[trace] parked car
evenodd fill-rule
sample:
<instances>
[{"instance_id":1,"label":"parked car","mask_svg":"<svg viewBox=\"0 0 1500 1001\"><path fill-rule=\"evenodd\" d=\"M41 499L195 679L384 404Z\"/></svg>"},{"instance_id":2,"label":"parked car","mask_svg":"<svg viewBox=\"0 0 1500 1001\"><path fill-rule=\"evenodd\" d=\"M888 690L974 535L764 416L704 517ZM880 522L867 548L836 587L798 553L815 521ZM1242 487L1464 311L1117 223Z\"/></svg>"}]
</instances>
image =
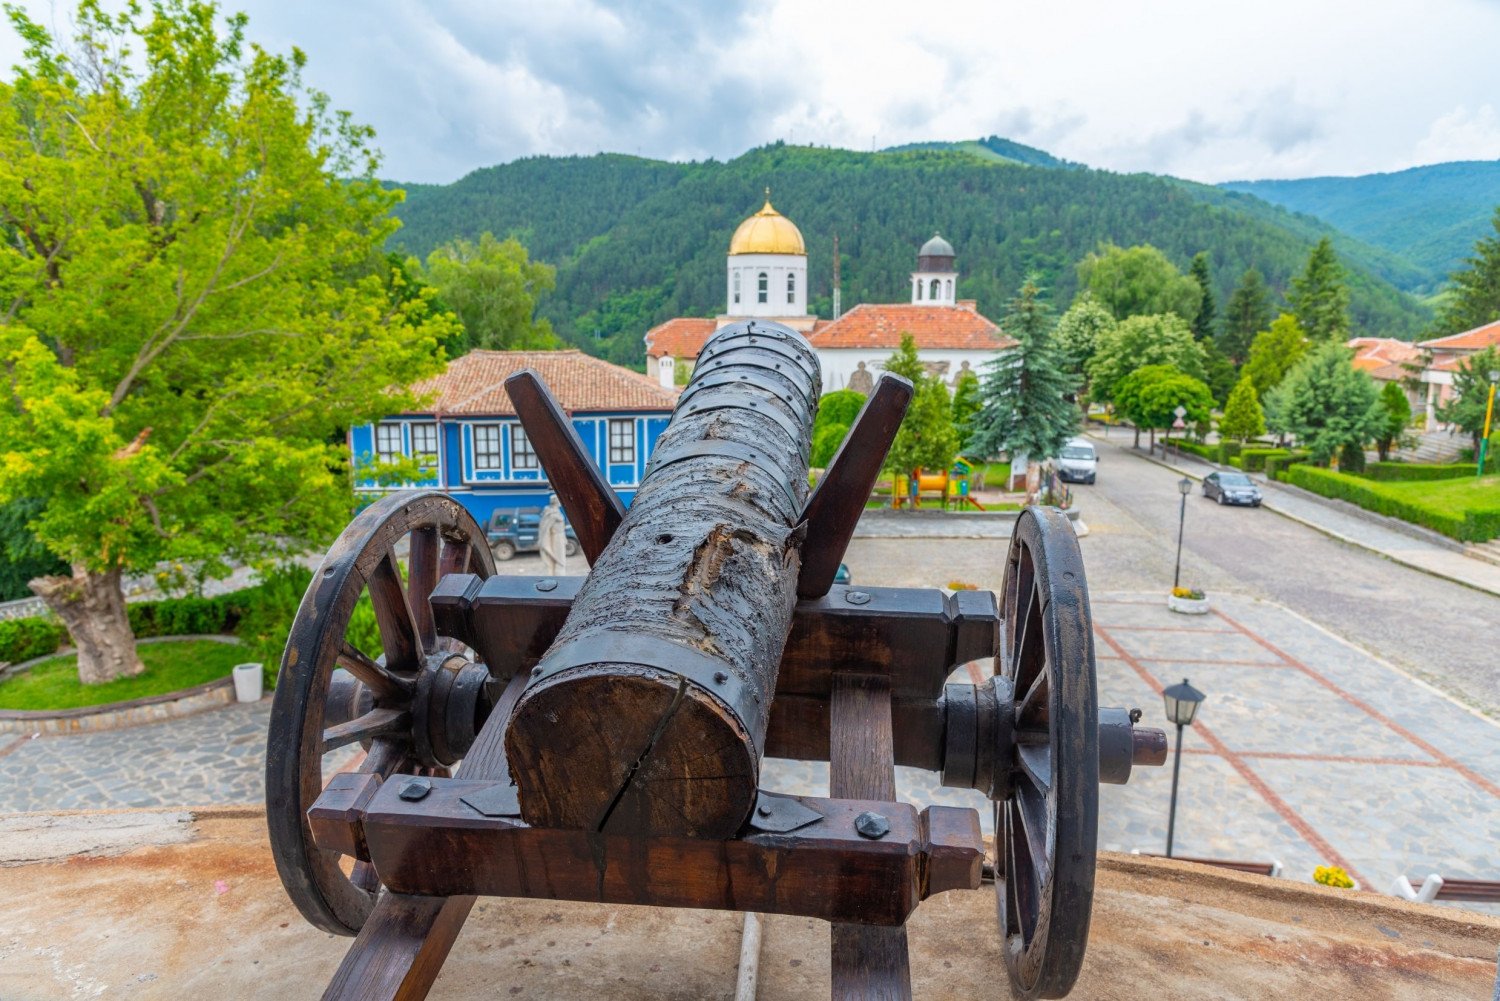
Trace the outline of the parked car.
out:
<instances>
[{"instance_id":1,"label":"parked car","mask_svg":"<svg viewBox=\"0 0 1500 1001\"><path fill-rule=\"evenodd\" d=\"M1260 507L1262 500L1262 493L1251 478L1243 473L1223 471L1208 474L1203 480L1202 491L1204 496L1213 498L1220 504L1247 504L1253 507Z\"/></svg>"},{"instance_id":2,"label":"parked car","mask_svg":"<svg viewBox=\"0 0 1500 1001\"><path fill-rule=\"evenodd\" d=\"M504 511L497 511L492 515L486 534L490 548L497 561L509 561L519 552L534 552L539 550L539 524L541 509L533 507ZM567 556L577 555L580 547L571 525L565 524L565 551Z\"/></svg>"},{"instance_id":3,"label":"parked car","mask_svg":"<svg viewBox=\"0 0 1500 1001\"><path fill-rule=\"evenodd\" d=\"M1082 438L1072 438L1064 445L1057 461L1058 476L1065 481L1095 484L1097 476L1098 455L1092 443Z\"/></svg>"}]
</instances>

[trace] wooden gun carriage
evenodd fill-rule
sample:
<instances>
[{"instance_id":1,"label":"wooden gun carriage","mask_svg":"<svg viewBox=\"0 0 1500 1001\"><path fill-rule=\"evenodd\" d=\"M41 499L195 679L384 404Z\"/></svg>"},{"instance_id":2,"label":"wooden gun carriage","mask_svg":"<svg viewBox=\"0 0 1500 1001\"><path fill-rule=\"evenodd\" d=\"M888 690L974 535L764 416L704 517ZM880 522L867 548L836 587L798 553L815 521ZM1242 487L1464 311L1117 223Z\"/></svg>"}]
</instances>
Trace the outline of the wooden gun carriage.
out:
<instances>
[{"instance_id":1,"label":"wooden gun carriage","mask_svg":"<svg viewBox=\"0 0 1500 1001\"><path fill-rule=\"evenodd\" d=\"M910 997L904 922L923 898L950 889L976 889L991 871L1011 989L1020 997L1063 997L1082 965L1092 902L1099 781L1125 782L1134 764L1163 762L1166 736L1134 725L1140 713L1097 708L1092 634L1083 564L1072 528L1059 511L1031 507L1020 515L1005 558L1003 593L833 585L834 575L913 391L905 379L883 376L817 489L808 496L808 446L821 383L816 356L798 333L772 322L729 325L710 339L626 513L544 386L528 371L506 383L519 416L593 568L586 578L497 576L480 526L446 494L392 493L359 514L328 552L301 604L282 665L269 731L266 808L276 866L293 901L315 927L356 937L325 998L424 998L477 896L511 896L797 914L831 921L834 997ZM940 772L944 786L982 791L994 805L995 859L988 865L976 810L897 802L894 764ZM760 787L763 756L830 762L830 798L791 796ZM345 638L356 603L367 595L379 626L382 655L372 658ZM956 667L993 658L994 674L982 684L948 682ZM356 767L345 769L354 744L366 750Z\"/></svg>"}]
</instances>

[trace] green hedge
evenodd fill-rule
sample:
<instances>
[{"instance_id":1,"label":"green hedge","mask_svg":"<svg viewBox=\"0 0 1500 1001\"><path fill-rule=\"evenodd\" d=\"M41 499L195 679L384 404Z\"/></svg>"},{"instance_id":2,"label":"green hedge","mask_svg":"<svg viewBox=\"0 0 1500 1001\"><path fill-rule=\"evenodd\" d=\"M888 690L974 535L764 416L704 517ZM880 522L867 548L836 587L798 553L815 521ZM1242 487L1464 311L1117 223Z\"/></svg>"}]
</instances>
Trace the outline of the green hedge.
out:
<instances>
[{"instance_id":1,"label":"green hedge","mask_svg":"<svg viewBox=\"0 0 1500 1001\"><path fill-rule=\"evenodd\" d=\"M1265 471L1268 478L1274 480L1285 480L1287 468L1297 463L1308 461L1311 453L1296 451L1289 451L1288 454L1268 457L1265 462Z\"/></svg>"},{"instance_id":2,"label":"green hedge","mask_svg":"<svg viewBox=\"0 0 1500 1001\"><path fill-rule=\"evenodd\" d=\"M40 617L28 617L0 621L0 663L16 663L55 652L63 643L67 636L66 632L60 624L51 619Z\"/></svg>"},{"instance_id":3,"label":"green hedge","mask_svg":"<svg viewBox=\"0 0 1500 1001\"><path fill-rule=\"evenodd\" d=\"M1209 461L1217 461L1220 449L1219 445L1208 445L1173 439L1169 447L1194 455Z\"/></svg>"},{"instance_id":4,"label":"green hedge","mask_svg":"<svg viewBox=\"0 0 1500 1001\"><path fill-rule=\"evenodd\" d=\"M1231 464L1232 459L1234 459L1244 447L1243 443L1235 441L1221 441L1218 445L1218 452L1217 461L1221 464Z\"/></svg>"},{"instance_id":5,"label":"green hedge","mask_svg":"<svg viewBox=\"0 0 1500 1001\"><path fill-rule=\"evenodd\" d=\"M1481 542L1500 536L1500 507L1458 514L1416 504L1383 493L1374 481L1301 463L1286 469L1285 481L1323 496L1348 501L1373 512L1401 519L1459 540Z\"/></svg>"},{"instance_id":6,"label":"green hedge","mask_svg":"<svg viewBox=\"0 0 1500 1001\"><path fill-rule=\"evenodd\" d=\"M1290 454L1289 450L1278 448L1267 448L1257 447L1243 449L1240 453L1241 468L1247 472L1257 472L1265 470L1267 460L1273 458L1284 458Z\"/></svg>"},{"instance_id":7,"label":"green hedge","mask_svg":"<svg viewBox=\"0 0 1500 1001\"><path fill-rule=\"evenodd\" d=\"M1378 481L1423 481L1459 478L1476 475L1476 467L1474 463L1462 464L1432 464L1397 462L1375 462L1367 465L1363 475L1370 479Z\"/></svg>"},{"instance_id":8,"label":"green hedge","mask_svg":"<svg viewBox=\"0 0 1500 1001\"><path fill-rule=\"evenodd\" d=\"M1241 458L1237 455L1230 457L1228 461L1231 466L1238 469L1243 467L1242 466Z\"/></svg>"}]
</instances>

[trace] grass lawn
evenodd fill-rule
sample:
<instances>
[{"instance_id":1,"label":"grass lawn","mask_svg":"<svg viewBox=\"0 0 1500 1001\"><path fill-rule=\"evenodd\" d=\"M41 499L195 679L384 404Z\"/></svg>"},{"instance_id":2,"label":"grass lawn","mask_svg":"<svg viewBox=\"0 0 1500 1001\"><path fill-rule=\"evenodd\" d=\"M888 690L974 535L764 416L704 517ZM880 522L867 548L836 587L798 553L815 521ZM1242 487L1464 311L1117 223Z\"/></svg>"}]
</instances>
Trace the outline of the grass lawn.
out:
<instances>
[{"instance_id":1,"label":"grass lawn","mask_svg":"<svg viewBox=\"0 0 1500 1001\"><path fill-rule=\"evenodd\" d=\"M1370 482L1371 488L1389 496L1451 514L1460 516L1467 511L1500 508L1500 475L1489 475L1481 478L1472 476L1443 480Z\"/></svg>"},{"instance_id":2,"label":"grass lawn","mask_svg":"<svg viewBox=\"0 0 1500 1001\"><path fill-rule=\"evenodd\" d=\"M0 683L0 709L35 710L76 708L163 694L187 688L229 675L233 666L246 660L250 652L243 646L201 640L175 642L141 643L137 649L147 668L143 674L98 685L81 685L78 680L76 655L59 656L40 663L23 673Z\"/></svg>"}]
</instances>

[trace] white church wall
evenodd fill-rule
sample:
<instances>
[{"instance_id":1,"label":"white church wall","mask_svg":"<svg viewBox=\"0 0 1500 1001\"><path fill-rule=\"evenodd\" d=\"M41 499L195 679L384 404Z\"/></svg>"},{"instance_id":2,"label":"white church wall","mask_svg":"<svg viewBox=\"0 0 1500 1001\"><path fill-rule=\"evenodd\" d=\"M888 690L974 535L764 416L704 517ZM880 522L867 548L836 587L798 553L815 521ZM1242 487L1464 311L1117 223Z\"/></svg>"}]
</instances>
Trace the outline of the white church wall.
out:
<instances>
[{"instance_id":1,"label":"white church wall","mask_svg":"<svg viewBox=\"0 0 1500 1001\"><path fill-rule=\"evenodd\" d=\"M859 363L863 362L873 382L882 372L894 349L840 349L818 348L817 353L821 364L823 379L823 393L848 388L850 380L858 370ZM945 366L942 375L943 381L952 388L965 363L982 379L983 367L995 357L996 352L991 350L959 349L919 349L918 355L923 364Z\"/></svg>"},{"instance_id":2,"label":"white church wall","mask_svg":"<svg viewBox=\"0 0 1500 1001\"><path fill-rule=\"evenodd\" d=\"M807 259L802 255L772 254L742 254L728 256L726 294L727 314L736 317L776 317L806 315ZM767 277L767 302L759 302L759 277L763 272ZM793 280L792 292L788 294L788 277ZM736 276L739 280L739 297L736 301Z\"/></svg>"}]
</instances>

